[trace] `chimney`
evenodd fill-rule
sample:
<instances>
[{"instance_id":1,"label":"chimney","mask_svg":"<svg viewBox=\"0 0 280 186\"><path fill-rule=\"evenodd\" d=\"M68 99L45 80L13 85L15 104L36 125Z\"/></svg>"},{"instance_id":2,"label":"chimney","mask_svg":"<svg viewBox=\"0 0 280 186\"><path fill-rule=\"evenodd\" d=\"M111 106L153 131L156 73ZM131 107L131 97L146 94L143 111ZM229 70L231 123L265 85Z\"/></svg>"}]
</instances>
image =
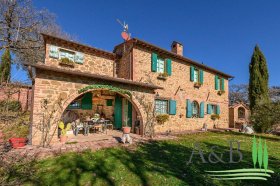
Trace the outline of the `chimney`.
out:
<instances>
[{"instance_id":1,"label":"chimney","mask_svg":"<svg viewBox=\"0 0 280 186\"><path fill-rule=\"evenodd\" d=\"M171 46L171 50L172 52L177 54L178 55L183 56L183 45L180 43L176 41L173 41L172 45Z\"/></svg>"}]
</instances>

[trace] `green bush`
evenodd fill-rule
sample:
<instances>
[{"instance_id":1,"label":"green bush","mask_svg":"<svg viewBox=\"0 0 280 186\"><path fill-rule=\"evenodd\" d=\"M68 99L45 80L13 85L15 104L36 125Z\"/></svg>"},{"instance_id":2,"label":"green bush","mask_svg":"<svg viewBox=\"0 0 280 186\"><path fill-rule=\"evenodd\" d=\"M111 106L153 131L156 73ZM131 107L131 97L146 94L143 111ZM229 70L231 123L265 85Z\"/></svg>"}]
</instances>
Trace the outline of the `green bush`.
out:
<instances>
[{"instance_id":1,"label":"green bush","mask_svg":"<svg viewBox=\"0 0 280 186\"><path fill-rule=\"evenodd\" d=\"M0 101L0 109L1 111L5 110L15 112L17 112L21 110L21 104L20 102L15 100L11 100L7 101L8 100L4 100Z\"/></svg>"},{"instance_id":2,"label":"green bush","mask_svg":"<svg viewBox=\"0 0 280 186\"><path fill-rule=\"evenodd\" d=\"M265 132L269 130L275 125L280 123L280 102L276 103L269 103L258 105L255 106L251 116L251 120L253 124L253 126L256 132Z\"/></svg>"},{"instance_id":3,"label":"green bush","mask_svg":"<svg viewBox=\"0 0 280 186\"><path fill-rule=\"evenodd\" d=\"M167 114L159 114L161 115L157 115L156 118L156 119L159 124L163 124L167 121L169 120L169 115Z\"/></svg>"}]
</instances>

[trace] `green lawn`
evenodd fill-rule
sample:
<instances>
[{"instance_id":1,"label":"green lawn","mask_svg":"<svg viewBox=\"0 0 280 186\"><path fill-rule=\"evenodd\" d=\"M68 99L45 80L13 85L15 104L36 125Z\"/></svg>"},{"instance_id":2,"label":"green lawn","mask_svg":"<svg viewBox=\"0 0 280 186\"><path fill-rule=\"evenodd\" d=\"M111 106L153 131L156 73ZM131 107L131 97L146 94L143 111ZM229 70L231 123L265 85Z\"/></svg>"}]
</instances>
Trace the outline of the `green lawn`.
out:
<instances>
[{"instance_id":1,"label":"green lawn","mask_svg":"<svg viewBox=\"0 0 280 186\"><path fill-rule=\"evenodd\" d=\"M35 164L35 172L32 177L26 178L26 183L37 185L134 185L229 185L279 185L280 181L280 137L262 136L266 141L268 146L269 160L269 168L275 172L267 181L254 181L250 180L236 181L223 181L213 180L203 172L209 170L219 170L243 168L253 168L251 150L252 136L232 133L217 133L209 132L205 133L188 135L181 136L178 140L161 141L139 145L133 148L114 148L102 150L95 152L73 153L69 153L53 158L46 159ZM210 147L214 145L219 148L219 153L224 153L223 160L230 158L227 154L229 149L228 140L239 140L241 144L241 150L243 154L243 162L236 164L225 164L221 163L213 164L208 163L202 164L199 156L195 156L194 163L187 165L186 162L188 161L192 151L193 143L198 142L202 143L201 147L204 151L206 160L210 151Z\"/></svg>"}]
</instances>

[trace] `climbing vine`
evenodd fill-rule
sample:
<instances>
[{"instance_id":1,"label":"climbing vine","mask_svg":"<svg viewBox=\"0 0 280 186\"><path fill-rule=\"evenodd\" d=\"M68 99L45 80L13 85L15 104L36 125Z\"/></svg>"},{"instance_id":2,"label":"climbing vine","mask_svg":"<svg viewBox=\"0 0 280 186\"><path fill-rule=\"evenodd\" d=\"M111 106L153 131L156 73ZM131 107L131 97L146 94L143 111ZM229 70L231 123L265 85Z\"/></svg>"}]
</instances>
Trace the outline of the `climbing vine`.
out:
<instances>
[{"instance_id":1,"label":"climbing vine","mask_svg":"<svg viewBox=\"0 0 280 186\"><path fill-rule=\"evenodd\" d=\"M82 93L92 89L106 89L111 91L114 92L118 93L123 94L129 95L131 98L131 92L127 90L112 86L113 85L109 85L93 84L95 85L90 85L83 88L79 90L78 89L78 93Z\"/></svg>"}]
</instances>

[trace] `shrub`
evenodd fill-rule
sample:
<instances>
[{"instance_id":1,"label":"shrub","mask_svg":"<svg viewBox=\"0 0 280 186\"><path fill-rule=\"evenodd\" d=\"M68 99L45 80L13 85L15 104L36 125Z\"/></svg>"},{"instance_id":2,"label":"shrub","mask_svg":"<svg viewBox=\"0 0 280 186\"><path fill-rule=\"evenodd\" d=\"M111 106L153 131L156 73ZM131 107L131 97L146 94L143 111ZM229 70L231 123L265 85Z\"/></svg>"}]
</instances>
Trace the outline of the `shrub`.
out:
<instances>
[{"instance_id":1,"label":"shrub","mask_svg":"<svg viewBox=\"0 0 280 186\"><path fill-rule=\"evenodd\" d=\"M19 101L13 100L3 100L1 101L0 102L0 110L4 111L5 110L15 112L17 112L21 110L21 103Z\"/></svg>"},{"instance_id":2,"label":"shrub","mask_svg":"<svg viewBox=\"0 0 280 186\"><path fill-rule=\"evenodd\" d=\"M280 121L280 102L276 103L267 103L255 106L251 116L251 120L253 124L255 131L260 132L265 132L273 128L273 126L279 123Z\"/></svg>"},{"instance_id":3,"label":"shrub","mask_svg":"<svg viewBox=\"0 0 280 186\"><path fill-rule=\"evenodd\" d=\"M156 119L159 124L163 124L167 121L169 120L169 115L167 114L159 114L161 115L157 115L156 118Z\"/></svg>"},{"instance_id":4,"label":"shrub","mask_svg":"<svg viewBox=\"0 0 280 186\"><path fill-rule=\"evenodd\" d=\"M212 114L211 117L212 120L220 119L220 115L216 114Z\"/></svg>"},{"instance_id":5,"label":"shrub","mask_svg":"<svg viewBox=\"0 0 280 186\"><path fill-rule=\"evenodd\" d=\"M68 65L72 65L71 66L75 64L74 61L71 60L67 58L61 58L61 62L60 63Z\"/></svg>"}]
</instances>

